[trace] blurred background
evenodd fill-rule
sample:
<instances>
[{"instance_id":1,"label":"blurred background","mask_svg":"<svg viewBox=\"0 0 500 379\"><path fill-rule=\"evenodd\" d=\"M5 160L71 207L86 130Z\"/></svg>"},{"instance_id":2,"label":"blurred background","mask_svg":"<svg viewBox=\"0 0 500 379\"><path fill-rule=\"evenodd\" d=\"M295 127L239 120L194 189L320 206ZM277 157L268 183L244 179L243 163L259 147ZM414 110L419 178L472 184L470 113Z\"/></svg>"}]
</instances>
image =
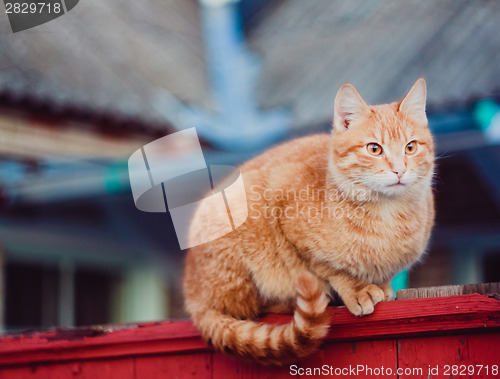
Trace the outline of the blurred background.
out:
<instances>
[{"instance_id":1,"label":"blurred background","mask_svg":"<svg viewBox=\"0 0 500 379\"><path fill-rule=\"evenodd\" d=\"M428 117L437 142L438 156L436 181L437 221L428 255L410 271L407 285L411 287L500 281L500 25L500 3L492 0L399 1L395 0L164 0L121 1L83 0L70 12L48 23L14 34L1 5L0 23L0 329L7 332L23 329L183 318L181 283L184 253L180 250L169 214L141 212L134 207L127 170L128 156L145 144L174 131L196 126L208 164L239 164L284 139L329 130L335 94L342 83L351 81L370 104L399 100L421 75L428 81Z\"/></svg>"}]
</instances>

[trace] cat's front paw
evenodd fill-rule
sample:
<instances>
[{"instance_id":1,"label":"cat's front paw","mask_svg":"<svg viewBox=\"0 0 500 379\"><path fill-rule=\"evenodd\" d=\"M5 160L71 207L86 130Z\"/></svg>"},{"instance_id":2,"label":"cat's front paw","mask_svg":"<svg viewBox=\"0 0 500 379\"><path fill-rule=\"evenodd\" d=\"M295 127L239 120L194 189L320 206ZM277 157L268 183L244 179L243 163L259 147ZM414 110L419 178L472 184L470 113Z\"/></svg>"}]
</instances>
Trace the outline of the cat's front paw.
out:
<instances>
[{"instance_id":1,"label":"cat's front paw","mask_svg":"<svg viewBox=\"0 0 500 379\"><path fill-rule=\"evenodd\" d=\"M395 299L395 295L394 291L390 285L388 284L382 284L380 287L384 293L384 301L390 301Z\"/></svg>"},{"instance_id":2,"label":"cat's front paw","mask_svg":"<svg viewBox=\"0 0 500 379\"><path fill-rule=\"evenodd\" d=\"M376 285L370 284L360 290L356 292L351 296L344 296L343 299L344 303L351 313L357 316L367 315L373 313L375 305L381 301L385 300L386 295L382 289Z\"/></svg>"}]
</instances>

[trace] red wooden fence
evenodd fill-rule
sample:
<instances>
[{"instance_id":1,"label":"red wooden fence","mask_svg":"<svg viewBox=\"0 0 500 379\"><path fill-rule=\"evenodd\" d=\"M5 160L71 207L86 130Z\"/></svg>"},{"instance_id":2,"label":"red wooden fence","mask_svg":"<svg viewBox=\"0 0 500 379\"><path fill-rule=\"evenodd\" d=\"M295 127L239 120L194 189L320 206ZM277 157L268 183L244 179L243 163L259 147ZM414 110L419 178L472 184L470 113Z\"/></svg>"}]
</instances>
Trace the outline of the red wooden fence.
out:
<instances>
[{"instance_id":1,"label":"red wooden fence","mask_svg":"<svg viewBox=\"0 0 500 379\"><path fill-rule=\"evenodd\" d=\"M331 308L332 324L329 334L320 351L292 365L281 367L264 367L214 351L203 342L189 321L151 323L119 327L97 327L0 337L0 379L35 378L101 378L106 379L153 378L279 378L323 376L366 377L435 378L466 377L475 378L500 377L500 300L486 295L466 295L424 299L400 300L379 304L372 315L359 318L352 315L343 307ZM269 315L262 320L269 323L281 323L289 321L291 316Z\"/></svg>"}]
</instances>

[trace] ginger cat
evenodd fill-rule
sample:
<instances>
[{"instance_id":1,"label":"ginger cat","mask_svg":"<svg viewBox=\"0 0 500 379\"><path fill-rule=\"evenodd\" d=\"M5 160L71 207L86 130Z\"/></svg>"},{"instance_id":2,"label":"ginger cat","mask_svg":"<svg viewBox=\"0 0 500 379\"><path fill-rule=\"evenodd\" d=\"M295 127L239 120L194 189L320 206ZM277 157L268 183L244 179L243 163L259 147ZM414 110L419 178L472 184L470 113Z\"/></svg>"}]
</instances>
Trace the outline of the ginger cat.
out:
<instances>
[{"instance_id":1,"label":"ginger cat","mask_svg":"<svg viewBox=\"0 0 500 379\"><path fill-rule=\"evenodd\" d=\"M389 282L396 273L410 266L421 257L427 246L434 220L433 196L431 187L434 167L434 147L425 112L426 86L424 79L419 79L401 101L383 105L368 106L351 84L341 86L334 101L333 133L303 137L275 147L241 166L247 197L247 209L231 208L231 212L248 212L248 219L235 231L211 242L191 248L187 253L184 283L185 305L201 335L217 349L234 353L267 364L283 364L310 354L318 347L329 329L328 295L332 289L340 296L350 312L358 316L370 314L378 302L395 298ZM203 202L196 212L190 228L190 235L209 234L221 227L220 211ZM285 325L266 325L253 320L265 312L294 312L293 321ZM229 198L229 204L244 204L243 199Z\"/></svg>"}]
</instances>

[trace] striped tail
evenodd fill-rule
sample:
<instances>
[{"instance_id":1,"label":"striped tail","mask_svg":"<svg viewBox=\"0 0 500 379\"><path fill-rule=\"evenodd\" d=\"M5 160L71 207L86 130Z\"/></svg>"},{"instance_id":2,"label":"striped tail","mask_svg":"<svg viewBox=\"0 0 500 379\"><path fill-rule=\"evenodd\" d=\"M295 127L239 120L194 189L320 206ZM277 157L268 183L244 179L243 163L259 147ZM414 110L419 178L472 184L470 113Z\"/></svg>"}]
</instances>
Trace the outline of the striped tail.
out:
<instances>
[{"instance_id":1,"label":"striped tail","mask_svg":"<svg viewBox=\"0 0 500 379\"><path fill-rule=\"evenodd\" d=\"M287 363L310 354L316 350L328 332L329 324L329 315L327 310L328 298L320 286L317 278L308 273L300 276L297 283L297 301L293 319L290 323L283 325L270 325L248 320L240 320L214 310L207 311L195 318L195 323L200 330L203 337L210 342L218 350L230 352L245 358L249 358L264 364L272 364L279 365Z\"/></svg>"}]
</instances>

